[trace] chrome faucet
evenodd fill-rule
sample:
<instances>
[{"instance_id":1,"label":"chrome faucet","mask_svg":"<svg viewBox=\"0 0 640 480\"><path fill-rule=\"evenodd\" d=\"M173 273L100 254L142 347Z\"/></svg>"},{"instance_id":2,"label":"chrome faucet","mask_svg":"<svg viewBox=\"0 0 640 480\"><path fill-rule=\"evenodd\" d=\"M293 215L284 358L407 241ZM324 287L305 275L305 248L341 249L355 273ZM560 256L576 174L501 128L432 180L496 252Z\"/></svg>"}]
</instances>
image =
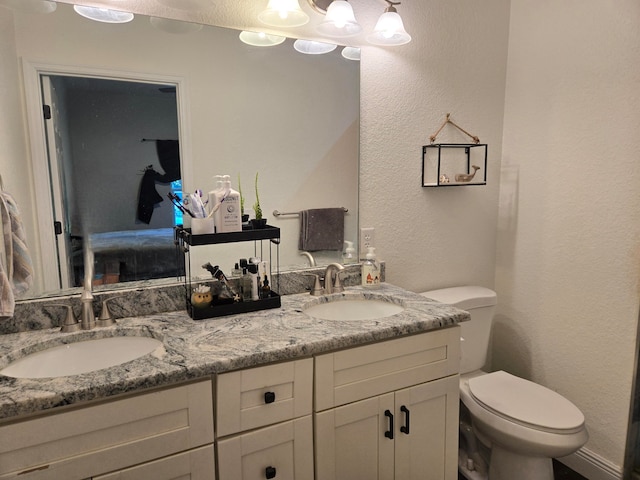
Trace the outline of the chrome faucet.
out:
<instances>
[{"instance_id":1,"label":"chrome faucet","mask_svg":"<svg viewBox=\"0 0 640 480\"><path fill-rule=\"evenodd\" d=\"M300 256L305 256L309 262L309 266L312 267L316 267L316 262L312 254L306 251L301 251L300 254Z\"/></svg>"},{"instance_id":2,"label":"chrome faucet","mask_svg":"<svg viewBox=\"0 0 640 480\"><path fill-rule=\"evenodd\" d=\"M85 287L83 292L81 296L81 302L82 306L80 324L81 322L81 329L85 330L89 330L94 328L96 324L95 319L95 315L93 309L93 301L94 297L91 291L91 282L88 282L88 286L85 282Z\"/></svg>"},{"instance_id":3,"label":"chrome faucet","mask_svg":"<svg viewBox=\"0 0 640 480\"><path fill-rule=\"evenodd\" d=\"M94 297L92 293L92 284L94 273L94 259L93 252L89 245L85 245L84 252L84 266L85 272L83 292L81 296L81 318L80 316L81 329L88 330L95 328L95 315L93 311L93 301Z\"/></svg>"},{"instance_id":4,"label":"chrome faucet","mask_svg":"<svg viewBox=\"0 0 640 480\"><path fill-rule=\"evenodd\" d=\"M338 263L331 263L326 267L324 277L324 294L338 293L344 291L344 288L341 283L339 275L340 275L340 272L344 270L344 266ZM333 282L333 273L334 269L336 273L335 276L335 282Z\"/></svg>"}]
</instances>

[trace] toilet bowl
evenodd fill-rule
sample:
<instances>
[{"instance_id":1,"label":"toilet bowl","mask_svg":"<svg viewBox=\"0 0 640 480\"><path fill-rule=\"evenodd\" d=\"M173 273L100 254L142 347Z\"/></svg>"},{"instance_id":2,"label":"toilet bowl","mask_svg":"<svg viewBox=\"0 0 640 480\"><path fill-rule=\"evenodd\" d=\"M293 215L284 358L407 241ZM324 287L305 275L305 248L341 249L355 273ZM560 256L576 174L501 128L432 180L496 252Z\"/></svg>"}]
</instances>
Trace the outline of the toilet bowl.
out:
<instances>
[{"instance_id":1,"label":"toilet bowl","mask_svg":"<svg viewBox=\"0 0 640 480\"><path fill-rule=\"evenodd\" d=\"M460 401L469 413L474 434L490 451L488 480L553 480L552 458L566 456L576 451L585 444L588 439L584 416L576 406L556 392L530 381L502 371L488 373L481 370L486 360L489 334L496 302L495 292L481 287L456 287L422 293L426 297L467 310L471 316L471 321L461 323L461 360ZM461 473L468 478L479 478L466 472L461 465Z\"/></svg>"}]
</instances>

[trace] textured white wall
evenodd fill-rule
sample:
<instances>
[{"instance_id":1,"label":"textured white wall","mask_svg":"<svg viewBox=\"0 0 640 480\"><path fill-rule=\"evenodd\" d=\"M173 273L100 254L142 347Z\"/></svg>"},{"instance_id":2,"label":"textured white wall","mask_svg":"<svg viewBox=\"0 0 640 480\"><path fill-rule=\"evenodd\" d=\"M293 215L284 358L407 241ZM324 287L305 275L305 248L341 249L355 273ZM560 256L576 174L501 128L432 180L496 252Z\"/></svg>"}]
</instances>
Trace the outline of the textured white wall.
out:
<instances>
[{"instance_id":1,"label":"textured white wall","mask_svg":"<svg viewBox=\"0 0 640 480\"><path fill-rule=\"evenodd\" d=\"M361 66L361 122L360 225L375 227L377 254L387 262L387 281L415 291L470 283L493 287L497 214L509 14L509 0L472 1L453 0L448 2L424 1L404 2L398 9L414 41L404 47L382 49L368 47L363 50ZM421 188L421 149L444 121L446 113L451 113L453 121L489 145L487 186ZM466 143L470 139L449 125L438 137L436 141Z\"/></svg>"},{"instance_id":2,"label":"textured white wall","mask_svg":"<svg viewBox=\"0 0 640 480\"><path fill-rule=\"evenodd\" d=\"M559 392L575 403L585 414L591 438L585 448L620 470L623 462L635 351L638 314L638 288L640 224L640 167L637 144L640 125L640 4L635 0L604 2L598 0L557 2L552 0L533 2L512 0L511 14L496 277L499 306L494 331L493 366L530 378Z\"/></svg>"},{"instance_id":3,"label":"textured white wall","mask_svg":"<svg viewBox=\"0 0 640 480\"><path fill-rule=\"evenodd\" d=\"M36 233L36 223L30 207L34 203L30 181L31 176L28 159L28 153L25 135L25 127L21 100L22 96L20 80L19 65L16 55L16 45L14 34L13 16L10 10L0 5L0 113L0 173L6 190L13 195L21 211L28 244L33 245L39 245ZM41 269L40 258L35 255L32 260L37 271ZM41 289L39 283L40 279L35 278L35 288Z\"/></svg>"}]
</instances>

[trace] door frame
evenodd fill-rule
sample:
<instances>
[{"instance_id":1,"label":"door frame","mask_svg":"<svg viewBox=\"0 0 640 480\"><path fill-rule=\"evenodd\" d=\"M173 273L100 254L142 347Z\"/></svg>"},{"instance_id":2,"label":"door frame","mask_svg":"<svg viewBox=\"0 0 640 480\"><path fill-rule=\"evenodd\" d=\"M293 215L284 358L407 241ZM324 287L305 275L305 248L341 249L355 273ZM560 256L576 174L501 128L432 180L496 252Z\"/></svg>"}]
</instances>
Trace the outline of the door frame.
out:
<instances>
[{"instance_id":1,"label":"door frame","mask_svg":"<svg viewBox=\"0 0 640 480\"><path fill-rule=\"evenodd\" d=\"M32 198L34 202L32 210L36 216L37 234L41 259L44 292L70 287L66 285L60 285L59 261L53 262L47 259L58 258L55 235L53 225L54 218L53 199L51 192L47 141L45 123L43 119L42 100L40 77L42 75L88 77L114 80L175 85L178 122L179 143L183 184L190 184L191 174L191 143L189 135L190 130L188 110L187 82L184 77L160 74L103 69L73 65L57 65L23 59L22 66L26 105L28 137L33 190Z\"/></svg>"}]
</instances>

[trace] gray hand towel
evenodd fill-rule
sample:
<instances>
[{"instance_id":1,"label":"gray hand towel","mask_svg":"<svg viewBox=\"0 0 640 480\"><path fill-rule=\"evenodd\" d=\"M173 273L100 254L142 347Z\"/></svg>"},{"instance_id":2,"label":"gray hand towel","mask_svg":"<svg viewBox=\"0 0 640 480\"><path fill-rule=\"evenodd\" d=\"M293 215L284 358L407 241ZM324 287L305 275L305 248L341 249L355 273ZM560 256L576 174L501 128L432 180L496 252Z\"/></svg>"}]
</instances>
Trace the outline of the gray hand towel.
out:
<instances>
[{"instance_id":1,"label":"gray hand towel","mask_svg":"<svg viewBox=\"0 0 640 480\"><path fill-rule=\"evenodd\" d=\"M333 250L341 251L344 243L344 217L345 213L343 208L325 208L323 209L316 209L304 210L300 212L300 224L299 249L306 251Z\"/></svg>"}]
</instances>

